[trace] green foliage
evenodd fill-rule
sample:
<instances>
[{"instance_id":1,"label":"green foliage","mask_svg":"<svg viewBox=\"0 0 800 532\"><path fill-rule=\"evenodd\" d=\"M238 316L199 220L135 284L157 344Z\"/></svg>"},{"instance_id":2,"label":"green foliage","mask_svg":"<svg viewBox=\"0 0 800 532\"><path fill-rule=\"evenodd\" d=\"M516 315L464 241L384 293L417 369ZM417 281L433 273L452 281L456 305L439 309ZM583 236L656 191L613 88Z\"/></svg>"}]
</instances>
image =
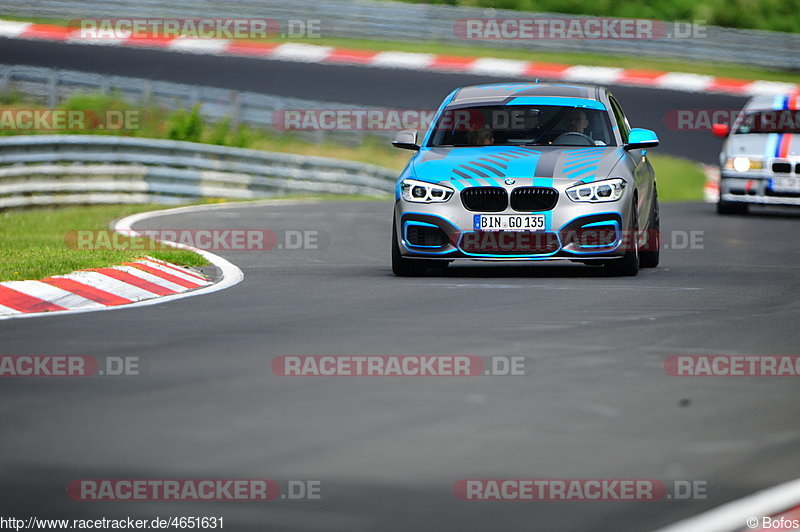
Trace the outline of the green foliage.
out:
<instances>
[{"instance_id":1,"label":"green foliage","mask_svg":"<svg viewBox=\"0 0 800 532\"><path fill-rule=\"evenodd\" d=\"M182 109L175 111L168 116L168 125L167 138L174 140L194 142L200 142L205 125L199 109L199 104L196 104L188 113Z\"/></svg>"},{"instance_id":2,"label":"green foliage","mask_svg":"<svg viewBox=\"0 0 800 532\"><path fill-rule=\"evenodd\" d=\"M746 29L756 29L787 32L800 32L800 27L797 23L800 12L800 0L705 0L701 2L694 0L674 0L668 1L640 0L596 0L589 2L582 0L402 0L407 2L469 6L539 12L550 12L608 17L639 18L649 18L670 21L682 21L705 20L707 24Z\"/></svg>"}]
</instances>

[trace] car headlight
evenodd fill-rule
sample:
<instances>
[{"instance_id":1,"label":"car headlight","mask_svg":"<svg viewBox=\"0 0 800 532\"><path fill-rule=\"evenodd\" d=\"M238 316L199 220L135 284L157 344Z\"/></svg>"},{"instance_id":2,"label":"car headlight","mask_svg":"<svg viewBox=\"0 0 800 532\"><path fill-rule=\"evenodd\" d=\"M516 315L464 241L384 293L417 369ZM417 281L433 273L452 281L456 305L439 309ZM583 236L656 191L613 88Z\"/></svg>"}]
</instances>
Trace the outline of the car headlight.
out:
<instances>
[{"instance_id":1,"label":"car headlight","mask_svg":"<svg viewBox=\"0 0 800 532\"><path fill-rule=\"evenodd\" d=\"M746 172L750 170L761 170L764 166L764 161L761 159L756 159L744 156L738 156L726 159L725 169L732 169L738 172Z\"/></svg>"},{"instance_id":2,"label":"car headlight","mask_svg":"<svg viewBox=\"0 0 800 532\"><path fill-rule=\"evenodd\" d=\"M447 202L452 196L455 190L449 187L425 182L412 179L404 179L401 183L402 196L406 201L424 203Z\"/></svg>"},{"instance_id":3,"label":"car headlight","mask_svg":"<svg viewBox=\"0 0 800 532\"><path fill-rule=\"evenodd\" d=\"M622 196L626 183L624 179L618 178L613 178L600 181L572 186L566 190L566 194L572 201L579 202L609 202L619 200Z\"/></svg>"}]
</instances>

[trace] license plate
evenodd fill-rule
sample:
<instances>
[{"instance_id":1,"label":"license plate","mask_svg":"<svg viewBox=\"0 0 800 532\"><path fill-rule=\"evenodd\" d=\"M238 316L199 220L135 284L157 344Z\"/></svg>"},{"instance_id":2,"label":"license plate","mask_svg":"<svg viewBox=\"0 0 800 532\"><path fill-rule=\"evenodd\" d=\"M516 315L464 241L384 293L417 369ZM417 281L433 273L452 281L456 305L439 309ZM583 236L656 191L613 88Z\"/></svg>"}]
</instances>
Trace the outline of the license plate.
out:
<instances>
[{"instance_id":1,"label":"license plate","mask_svg":"<svg viewBox=\"0 0 800 532\"><path fill-rule=\"evenodd\" d=\"M800 177L781 177L777 178L772 178L772 190L777 191L800 192Z\"/></svg>"},{"instance_id":2,"label":"license plate","mask_svg":"<svg viewBox=\"0 0 800 532\"><path fill-rule=\"evenodd\" d=\"M502 214L498 215L474 215L474 231L543 231L546 229L545 224L545 215L540 214L534 215L513 215Z\"/></svg>"}]
</instances>

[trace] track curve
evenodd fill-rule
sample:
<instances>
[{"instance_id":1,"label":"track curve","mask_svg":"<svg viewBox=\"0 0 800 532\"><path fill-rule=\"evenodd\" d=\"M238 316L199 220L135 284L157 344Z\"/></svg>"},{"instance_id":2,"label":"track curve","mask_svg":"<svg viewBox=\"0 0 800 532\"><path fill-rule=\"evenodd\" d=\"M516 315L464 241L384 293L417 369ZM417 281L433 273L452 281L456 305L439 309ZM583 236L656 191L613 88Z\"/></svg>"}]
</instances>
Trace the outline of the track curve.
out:
<instances>
[{"instance_id":1,"label":"track curve","mask_svg":"<svg viewBox=\"0 0 800 532\"><path fill-rule=\"evenodd\" d=\"M495 266L477 263L452 267L436 278L396 279L389 270L390 202L333 202L272 205L242 204L155 218L134 228L318 230L331 238L324 249L221 252L245 271L245 281L225 291L144 309L1 323L4 352L18 354L70 354L141 357L144 375L112 379L6 380L0 391L0 411L7 424L0 451L12 463L0 477L0 488L17 513L64 518L91 515L225 515L227 528L238 530L426 529L449 530L515 529L595 531L651 529L792 477L800 460L796 414L800 402L793 379L689 379L666 376L663 360L675 354L795 354L800 337L797 326L800 247L796 246L798 215L781 211L740 218L720 218L704 204L670 204L663 206L664 234L702 230L702 249L667 249L661 267L631 279L608 279L578 265ZM325 487L323 501L295 503L76 503L63 497L63 488L73 478L236 478L321 479ZM709 503L468 503L455 500L450 491L458 478L680 478L709 480ZM526 356L535 366L529 377L307 379L278 377L269 370L274 356L312 354L457 354Z\"/></svg>"}]
</instances>

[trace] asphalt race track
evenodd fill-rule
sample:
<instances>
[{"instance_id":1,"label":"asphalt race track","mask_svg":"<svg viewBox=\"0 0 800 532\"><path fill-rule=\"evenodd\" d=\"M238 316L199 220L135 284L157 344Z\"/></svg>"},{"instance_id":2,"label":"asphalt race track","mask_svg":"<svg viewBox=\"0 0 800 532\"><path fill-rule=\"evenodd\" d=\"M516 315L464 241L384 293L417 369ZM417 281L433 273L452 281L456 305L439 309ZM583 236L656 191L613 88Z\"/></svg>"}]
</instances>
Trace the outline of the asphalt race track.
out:
<instances>
[{"instance_id":1,"label":"asphalt race track","mask_svg":"<svg viewBox=\"0 0 800 532\"><path fill-rule=\"evenodd\" d=\"M593 268L567 263L528 265L459 264L428 278L394 278L389 266L391 203L336 201L230 205L151 219L136 228L311 230L324 235L322 249L219 252L244 270L246 280L229 290L144 308L0 322L3 354L119 356L140 357L141 376L3 380L0 390L1 504L5 514L59 518L221 516L230 530L489 530L582 531L651 530L797 476L800 461L799 398L793 378L685 378L668 376L663 365L669 355L796 355L800 339L800 251L795 210L758 210L749 217L718 217L707 203L662 205L662 226L667 244L660 267L633 278L607 278ZM2 61L150 77L354 103L406 107L436 104L453 86L498 79L200 56L138 50L1 40ZM621 478L705 480L710 488L707 502L464 502L452 496L453 482L469 478ZM323 500L254 502L77 502L64 493L71 479L260 478L322 480ZM269 363L279 355L375 355L435 354L526 357L530 375L457 378L293 378L274 375ZM672 133L659 121L672 108L736 108L742 98L618 87L614 90L635 125L658 130L666 152L713 163L720 144L707 133ZM695 249L679 249L690 233L695 234Z\"/></svg>"},{"instance_id":2,"label":"asphalt race track","mask_svg":"<svg viewBox=\"0 0 800 532\"><path fill-rule=\"evenodd\" d=\"M287 62L246 58L213 56L128 48L0 39L0 62L104 73L267 93L302 98L392 108L435 109L454 87L515 79L482 76ZM642 127L656 130L662 143L660 151L710 164L717 164L722 141L713 137L706 131L674 131L666 127L664 120L665 114L678 109L716 109L739 110L747 98L722 95L610 86L634 127Z\"/></svg>"},{"instance_id":3,"label":"asphalt race track","mask_svg":"<svg viewBox=\"0 0 800 532\"><path fill-rule=\"evenodd\" d=\"M416 279L393 278L388 263L391 204L379 202L235 206L150 220L137 228L253 228L319 230L330 235L331 245L319 250L240 251L222 254L243 268L246 281L226 291L149 308L2 322L3 351L16 354L69 354L141 357L141 376L5 380L0 395L4 425L0 450L6 461L0 491L15 514L61 517L187 515L224 515L234 530L348 530L646 530L709 507L704 502L463 502L452 497L452 484L462 478L619 478L708 480L711 506L794 477L799 464L796 385L792 378L687 378L667 376L662 365L667 356L679 354L795 354L799 340L797 217L780 211L743 218L719 218L704 204L667 204L662 211L666 234L702 230L702 249L666 250L661 267L627 279L602 277L592 268L567 263L533 266L470 264L452 267L437 277ZM63 494L66 485L75 478L255 478L323 480L324 500L222 503L97 503L72 501ZM304 378L275 376L269 368L273 356L305 354L459 354L525 356L532 362L532 375L459 378Z\"/></svg>"}]
</instances>

